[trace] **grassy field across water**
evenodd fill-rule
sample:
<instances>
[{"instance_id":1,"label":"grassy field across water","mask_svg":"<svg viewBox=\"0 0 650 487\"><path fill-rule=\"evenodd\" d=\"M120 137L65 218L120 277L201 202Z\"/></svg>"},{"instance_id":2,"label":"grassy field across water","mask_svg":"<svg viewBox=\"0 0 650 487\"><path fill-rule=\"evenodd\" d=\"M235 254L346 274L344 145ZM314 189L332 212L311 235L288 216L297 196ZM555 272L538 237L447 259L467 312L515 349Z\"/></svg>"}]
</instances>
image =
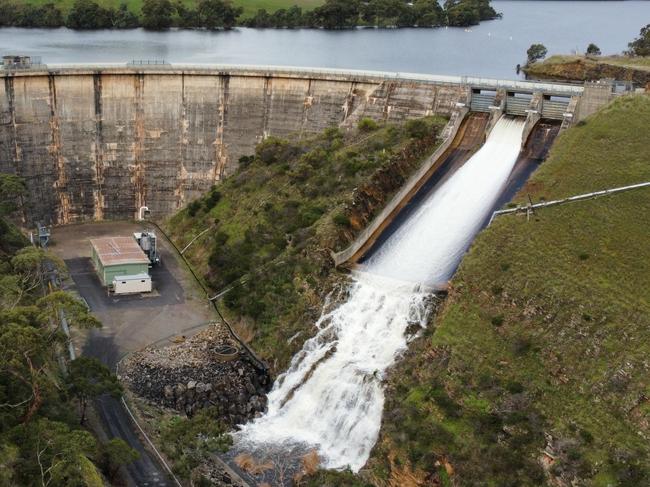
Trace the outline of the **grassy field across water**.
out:
<instances>
[{"instance_id":1,"label":"grassy field across water","mask_svg":"<svg viewBox=\"0 0 650 487\"><path fill-rule=\"evenodd\" d=\"M253 15L260 9L265 9L269 12L273 12L279 9L287 9L295 5L300 6L305 12L323 4L325 0L233 0L232 5L243 7L244 11L243 17L248 17ZM129 9L133 12L139 15L144 0L93 0L98 4L106 8L113 8L117 9L121 3L126 3ZM54 3L66 14L73 5L75 0L61 0ZM43 5L48 3L52 3L51 0L22 0L26 3L34 5ZM194 7L198 4L198 0L180 0L186 7Z\"/></svg>"},{"instance_id":2,"label":"grassy field across water","mask_svg":"<svg viewBox=\"0 0 650 487\"><path fill-rule=\"evenodd\" d=\"M554 55L541 62L537 62L525 67L524 70L528 76L534 79L568 80L573 81L588 81L604 79L612 79L626 81L632 81L639 86L643 86L650 81L650 57L632 56L595 56L573 55Z\"/></svg>"}]
</instances>

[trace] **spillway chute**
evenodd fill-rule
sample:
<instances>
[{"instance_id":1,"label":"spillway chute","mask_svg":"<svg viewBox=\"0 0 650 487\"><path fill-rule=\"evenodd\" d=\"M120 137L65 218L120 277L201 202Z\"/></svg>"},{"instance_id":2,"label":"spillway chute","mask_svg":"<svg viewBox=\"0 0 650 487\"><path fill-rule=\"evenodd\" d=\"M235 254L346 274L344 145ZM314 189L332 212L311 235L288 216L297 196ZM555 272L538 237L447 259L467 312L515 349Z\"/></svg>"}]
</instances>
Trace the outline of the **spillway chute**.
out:
<instances>
[{"instance_id":1,"label":"spillway chute","mask_svg":"<svg viewBox=\"0 0 650 487\"><path fill-rule=\"evenodd\" d=\"M357 472L366 462L379 434L384 397L381 381L387 369L392 366L408 344L408 329L414 325L424 327L428 320L430 296L429 287L448 280L472 240L491 211L506 183L519 154L524 123L522 119L501 117L483 147L449 178L442 182L361 267L361 272L353 273L350 292L346 301L324 312L316 324L317 332L294 358L289 368L276 382L269 396L267 414L242 427L236 435L237 448L249 450L266 449L268 445L297 445L317 449L325 468L350 468Z\"/></svg>"}]
</instances>

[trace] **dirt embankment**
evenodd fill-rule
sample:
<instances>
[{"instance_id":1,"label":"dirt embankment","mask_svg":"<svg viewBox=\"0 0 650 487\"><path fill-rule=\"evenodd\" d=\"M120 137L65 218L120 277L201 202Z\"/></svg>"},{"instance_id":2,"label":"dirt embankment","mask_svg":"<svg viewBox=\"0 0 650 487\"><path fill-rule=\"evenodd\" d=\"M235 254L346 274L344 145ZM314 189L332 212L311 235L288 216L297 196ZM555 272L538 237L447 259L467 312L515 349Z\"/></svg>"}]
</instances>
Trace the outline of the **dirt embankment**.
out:
<instances>
[{"instance_id":1,"label":"dirt embankment","mask_svg":"<svg viewBox=\"0 0 650 487\"><path fill-rule=\"evenodd\" d=\"M438 131L432 131L420 140L415 139L405 146L402 151L396 154L389 163L377 170L370 180L354 190L352 202L345 208L345 213L349 220L349 228L345 231L342 240L346 245L353 241L356 234L363 230L377 213L382 210L388 201L392 198L393 194L401 188L414 171L420 165L423 158L432 152L439 143Z\"/></svg>"},{"instance_id":2,"label":"dirt embankment","mask_svg":"<svg viewBox=\"0 0 650 487\"><path fill-rule=\"evenodd\" d=\"M588 58L576 58L557 62L552 58L542 63L536 63L523 69L529 79L572 81L591 81L603 79L612 79L631 82L638 86L647 86L650 81L650 69L642 66L636 67L611 63L603 60Z\"/></svg>"}]
</instances>

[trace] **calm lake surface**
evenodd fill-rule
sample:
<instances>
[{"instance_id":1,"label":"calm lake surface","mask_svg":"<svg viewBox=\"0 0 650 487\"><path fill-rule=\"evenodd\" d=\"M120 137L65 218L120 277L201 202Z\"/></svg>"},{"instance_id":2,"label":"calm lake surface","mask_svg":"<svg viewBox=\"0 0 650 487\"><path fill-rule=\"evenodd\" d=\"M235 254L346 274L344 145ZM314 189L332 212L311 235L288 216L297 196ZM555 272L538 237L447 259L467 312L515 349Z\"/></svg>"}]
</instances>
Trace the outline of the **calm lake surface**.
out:
<instances>
[{"instance_id":1,"label":"calm lake surface","mask_svg":"<svg viewBox=\"0 0 650 487\"><path fill-rule=\"evenodd\" d=\"M380 70L385 71L515 78L515 65L525 61L525 50L533 43L540 42L547 46L549 53L583 52L590 41L596 43L605 54L621 53L650 19L650 1L496 1L492 2L496 10L503 13L503 19L485 22L469 29L457 28L425 29L359 29L343 31L250 29L241 28L228 32L181 31L147 32L142 30L81 32L64 29L0 29L0 53L40 55L44 63L77 63L126 62L132 59L161 59L173 63L214 63L280 65Z\"/></svg>"}]
</instances>

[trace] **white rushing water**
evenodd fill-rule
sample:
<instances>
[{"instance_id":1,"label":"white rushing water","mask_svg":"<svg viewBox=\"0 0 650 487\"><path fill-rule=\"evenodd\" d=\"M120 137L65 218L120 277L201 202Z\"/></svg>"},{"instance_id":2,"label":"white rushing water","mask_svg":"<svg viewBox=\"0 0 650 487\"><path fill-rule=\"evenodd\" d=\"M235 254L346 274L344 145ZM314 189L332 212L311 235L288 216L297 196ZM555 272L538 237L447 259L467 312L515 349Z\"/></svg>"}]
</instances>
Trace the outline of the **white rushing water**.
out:
<instances>
[{"instance_id":1,"label":"white rushing water","mask_svg":"<svg viewBox=\"0 0 650 487\"><path fill-rule=\"evenodd\" d=\"M266 444L304 444L317 448L324 466L328 468L350 468L356 472L365 464L378 437L384 400L381 384L383 375L407 346L405 331L410 324L426 325L427 293L419 290L422 284L435 284L448 280L502 191L519 153L524 122L503 117L496 124L484 146L450 178L437 188L364 265L364 272L356 274L346 302L323 314L316 324L319 331L293 359L289 369L279 377L268 397L268 410L263 416L244 426L236 436L237 443L246 448L262 447Z\"/></svg>"}]
</instances>

